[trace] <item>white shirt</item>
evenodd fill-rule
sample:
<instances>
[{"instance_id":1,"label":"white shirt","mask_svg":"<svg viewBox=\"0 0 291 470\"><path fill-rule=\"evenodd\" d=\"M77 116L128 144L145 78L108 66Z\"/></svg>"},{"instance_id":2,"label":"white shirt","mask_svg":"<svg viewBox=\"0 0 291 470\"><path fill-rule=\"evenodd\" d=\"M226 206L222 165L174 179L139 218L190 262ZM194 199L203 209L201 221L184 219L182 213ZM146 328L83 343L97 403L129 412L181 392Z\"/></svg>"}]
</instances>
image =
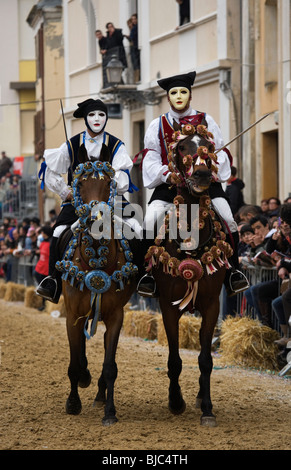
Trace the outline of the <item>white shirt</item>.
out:
<instances>
[{"instance_id":1,"label":"white shirt","mask_svg":"<svg viewBox=\"0 0 291 470\"><path fill-rule=\"evenodd\" d=\"M71 190L61 175L67 174L69 168L71 164L67 143L65 142L58 148L45 150L44 157L46 164L45 183L49 190L59 195L64 202ZM123 170L131 171L133 164L131 159L126 150L124 144L119 146L119 147L112 160L112 166L115 171L115 179L117 183L117 190L119 195L123 194L128 190L129 184L129 179L127 174ZM85 146L88 154L88 158L93 157L99 158L104 136L104 132L94 138L92 143L92 138L86 130L85 139Z\"/></svg>"},{"instance_id":2,"label":"white shirt","mask_svg":"<svg viewBox=\"0 0 291 470\"><path fill-rule=\"evenodd\" d=\"M145 148L150 149L147 153L143 161L142 167L143 173L143 182L145 187L151 189L165 182L170 173L163 175L168 170L168 166L162 164L161 155L161 149L159 135L159 126L160 116L152 121L147 130L145 135L144 144ZM231 175L231 170L229 158L226 152L222 150L217 155L219 164L218 167L218 181L223 182L227 181ZM206 114L205 116L208 126L208 130L213 134L214 138L215 148L217 149L221 148L224 144L220 128L210 115ZM188 116L197 114L198 113L189 106L189 109L183 113L177 113L171 109L168 114L168 118L172 126L174 118L178 124L179 123L179 119Z\"/></svg>"}]
</instances>

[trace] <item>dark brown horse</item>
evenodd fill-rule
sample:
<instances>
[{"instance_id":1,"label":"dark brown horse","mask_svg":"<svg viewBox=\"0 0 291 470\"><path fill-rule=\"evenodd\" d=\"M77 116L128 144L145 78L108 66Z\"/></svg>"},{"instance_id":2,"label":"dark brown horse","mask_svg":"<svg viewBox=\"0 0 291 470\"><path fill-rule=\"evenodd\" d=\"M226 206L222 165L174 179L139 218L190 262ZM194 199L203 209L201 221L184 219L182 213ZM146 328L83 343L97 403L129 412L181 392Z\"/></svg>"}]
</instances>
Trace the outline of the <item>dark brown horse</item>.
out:
<instances>
[{"instance_id":1,"label":"dark brown horse","mask_svg":"<svg viewBox=\"0 0 291 470\"><path fill-rule=\"evenodd\" d=\"M156 238L155 245L150 248L146 257L148 266L156 280L163 319L169 347L168 367L169 387L169 408L175 414L182 413L186 407L179 384L179 378L182 368L182 363L179 353L179 320L183 312L196 308L201 315L200 343L201 349L198 360L200 369L199 390L196 401L196 406L200 406L202 411L201 425L216 426L216 421L212 411L212 404L210 394L210 380L213 364L211 353L212 340L219 313L219 298L225 275L226 269L229 265L227 259L232 254L232 249L226 242L221 222L211 206L211 201L207 191L217 172L217 167L212 136L205 127L200 125L196 128L188 125L175 132L169 167L176 179L178 194L174 201L175 209L166 216L162 229ZM171 218L180 228L184 225L198 228L199 241L190 238L186 239L178 235L177 239L171 238ZM195 220L191 216L191 206L199 204L199 218ZM186 216L181 220L182 210ZM163 240L163 229L166 234Z\"/></svg>"},{"instance_id":2,"label":"dark brown horse","mask_svg":"<svg viewBox=\"0 0 291 470\"><path fill-rule=\"evenodd\" d=\"M90 386L91 378L87 365L85 349L86 337L90 338L94 334L98 320L102 319L106 328L104 343L105 352L102 373L98 382L98 392L95 400L95 404L105 405L105 414L102 421L104 425L110 425L117 421L114 403L114 386L117 375L117 367L115 359L119 336L123 321L123 307L128 301L135 289L135 283L134 276L137 268L131 262L132 255L126 240L113 236L113 225L111 215L115 189L114 171L107 161L109 157L107 147L103 146L99 162L89 161L85 147L81 146L79 154L80 164L74 173L73 190L75 209L79 217L79 223L73 232L74 236L70 243L63 260L56 265L62 273L64 298L67 314L67 331L70 349L70 362L68 370L68 374L71 384L71 390L66 405L66 411L70 414L79 414L81 410L81 402L78 392L78 387L84 388ZM102 237L102 224L110 227L108 239ZM98 229L94 228L94 224L99 223ZM91 319L91 334L89 330L89 323ZM103 214L107 215L106 222Z\"/></svg>"}]
</instances>

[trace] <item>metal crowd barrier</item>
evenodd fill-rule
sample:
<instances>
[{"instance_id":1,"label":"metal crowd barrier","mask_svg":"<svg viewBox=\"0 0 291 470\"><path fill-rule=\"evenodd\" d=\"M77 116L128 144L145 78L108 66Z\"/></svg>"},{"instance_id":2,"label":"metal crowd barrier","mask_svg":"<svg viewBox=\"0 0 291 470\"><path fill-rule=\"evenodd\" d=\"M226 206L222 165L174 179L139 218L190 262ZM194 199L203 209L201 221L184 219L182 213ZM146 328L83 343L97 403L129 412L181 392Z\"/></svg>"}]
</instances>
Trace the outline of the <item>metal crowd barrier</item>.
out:
<instances>
[{"instance_id":1,"label":"metal crowd barrier","mask_svg":"<svg viewBox=\"0 0 291 470\"><path fill-rule=\"evenodd\" d=\"M35 178L24 178L19 181L18 186L12 189L8 189L5 194L0 201L0 220L6 217L11 217L17 219L18 221L22 221L24 217L33 218L31 217L38 216L38 180Z\"/></svg>"},{"instance_id":2,"label":"metal crowd barrier","mask_svg":"<svg viewBox=\"0 0 291 470\"><path fill-rule=\"evenodd\" d=\"M17 257L11 254L3 257L0 260L0 266L3 267L6 263L6 273L8 269L8 281L23 285L27 287L37 285L33 274L35 266L37 261L31 261L31 256L25 256ZM5 278L6 281L6 275Z\"/></svg>"},{"instance_id":3,"label":"metal crowd barrier","mask_svg":"<svg viewBox=\"0 0 291 470\"><path fill-rule=\"evenodd\" d=\"M278 282L278 296L280 296L280 278L279 280L276 267L249 266L248 266L247 268L242 269L242 271L245 275L249 281L251 287L260 283L275 280ZM245 315L249 316L253 318L257 318L256 313L253 308L247 302L243 292L237 295L237 311L239 315ZM276 316L273 311L272 316L272 321L275 329L280 332L280 327Z\"/></svg>"}]
</instances>

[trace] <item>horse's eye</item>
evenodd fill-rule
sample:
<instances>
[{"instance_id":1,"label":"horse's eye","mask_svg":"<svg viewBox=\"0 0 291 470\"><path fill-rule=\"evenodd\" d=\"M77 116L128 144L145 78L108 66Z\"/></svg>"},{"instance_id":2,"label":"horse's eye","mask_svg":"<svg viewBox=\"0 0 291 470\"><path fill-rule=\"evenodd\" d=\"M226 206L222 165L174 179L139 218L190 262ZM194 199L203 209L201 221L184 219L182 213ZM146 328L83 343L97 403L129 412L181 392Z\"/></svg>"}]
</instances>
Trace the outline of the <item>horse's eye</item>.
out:
<instances>
[{"instance_id":1,"label":"horse's eye","mask_svg":"<svg viewBox=\"0 0 291 470\"><path fill-rule=\"evenodd\" d=\"M184 145L180 145L179 149L180 151L184 151L185 149Z\"/></svg>"}]
</instances>

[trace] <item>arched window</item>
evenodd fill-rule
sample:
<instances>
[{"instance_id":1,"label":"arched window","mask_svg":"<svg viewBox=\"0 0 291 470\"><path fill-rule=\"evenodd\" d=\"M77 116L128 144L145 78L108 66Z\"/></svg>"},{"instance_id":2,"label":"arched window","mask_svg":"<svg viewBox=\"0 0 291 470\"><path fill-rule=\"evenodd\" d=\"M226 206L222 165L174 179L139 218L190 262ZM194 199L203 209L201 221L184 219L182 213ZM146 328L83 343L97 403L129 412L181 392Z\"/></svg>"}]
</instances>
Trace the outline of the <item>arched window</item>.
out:
<instances>
[{"instance_id":1,"label":"arched window","mask_svg":"<svg viewBox=\"0 0 291 470\"><path fill-rule=\"evenodd\" d=\"M81 0L81 4L85 12L88 26L87 34L88 50L88 55L89 65L94 64L96 61L96 37L95 39L96 20L95 13L91 0Z\"/></svg>"}]
</instances>

